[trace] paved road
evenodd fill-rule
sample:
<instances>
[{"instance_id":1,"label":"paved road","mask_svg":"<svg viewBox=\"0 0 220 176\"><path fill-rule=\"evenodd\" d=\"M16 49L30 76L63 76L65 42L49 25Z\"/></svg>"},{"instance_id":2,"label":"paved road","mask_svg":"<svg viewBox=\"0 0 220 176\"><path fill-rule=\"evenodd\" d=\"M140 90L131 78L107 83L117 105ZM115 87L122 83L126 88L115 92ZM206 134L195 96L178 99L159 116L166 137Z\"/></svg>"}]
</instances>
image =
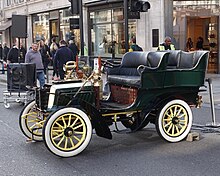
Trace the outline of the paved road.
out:
<instances>
[{"instance_id":1,"label":"paved road","mask_svg":"<svg viewBox=\"0 0 220 176\"><path fill-rule=\"evenodd\" d=\"M220 133L204 133L194 127L192 129L201 133L201 140L193 142L182 141L174 144L163 141L157 134L155 130L154 125L150 125L140 132L128 134L124 132L120 133L113 133L113 140L108 140L94 135L88 148L82 153L76 157L65 159L60 158L55 156L48 151L42 142L36 143L26 143L26 139L19 128L18 119L19 114L22 108L20 104L15 103L11 105L11 109L7 109L0 103L0 154L1 158L0 163L0 176L43 176L47 175L66 176L140 176L183 176L202 176L219 176L220 152L219 148L220 144ZM204 125L211 120L209 107L204 107L200 109L194 109L194 123ZM2 103L2 91L6 88L0 84L0 100ZM215 114L220 114L218 108ZM216 120L220 120L218 116Z\"/></svg>"}]
</instances>

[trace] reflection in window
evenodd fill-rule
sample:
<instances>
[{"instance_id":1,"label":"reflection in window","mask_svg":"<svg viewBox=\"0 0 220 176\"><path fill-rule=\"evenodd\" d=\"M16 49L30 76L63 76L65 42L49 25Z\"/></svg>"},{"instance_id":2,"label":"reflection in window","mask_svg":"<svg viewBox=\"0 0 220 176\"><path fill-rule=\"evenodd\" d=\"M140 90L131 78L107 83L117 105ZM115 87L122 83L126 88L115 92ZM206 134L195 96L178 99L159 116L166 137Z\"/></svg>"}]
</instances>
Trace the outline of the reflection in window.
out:
<instances>
[{"instance_id":1,"label":"reflection in window","mask_svg":"<svg viewBox=\"0 0 220 176\"><path fill-rule=\"evenodd\" d=\"M122 57L122 56L125 52L125 37L124 28L123 9L121 8L117 8L119 9L105 10L106 11L92 12L90 14L90 18L92 22L91 32L92 52L91 54L97 56L99 55L103 57L111 57L115 54L115 57ZM132 36L136 36L136 24L135 20L129 20L129 38ZM112 12L112 17L111 15Z\"/></svg>"},{"instance_id":2,"label":"reflection in window","mask_svg":"<svg viewBox=\"0 0 220 176\"><path fill-rule=\"evenodd\" d=\"M79 18L78 16L74 16L70 13L69 9L63 9L65 10L60 10L60 36L61 34L60 38L66 40L64 41L74 40L78 47L80 46L80 30L78 29L72 29L71 31L70 26L70 18Z\"/></svg>"},{"instance_id":3,"label":"reflection in window","mask_svg":"<svg viewBox=\"0 0 220 176\"><path fill-rule=\"evenodd\" d=\"M49 38L49 13L40 13L42 14L33 15L32 22L33 20L33 40L36 41L40 41L41 39L48 40Z\"/></svg>"}]
</instances>

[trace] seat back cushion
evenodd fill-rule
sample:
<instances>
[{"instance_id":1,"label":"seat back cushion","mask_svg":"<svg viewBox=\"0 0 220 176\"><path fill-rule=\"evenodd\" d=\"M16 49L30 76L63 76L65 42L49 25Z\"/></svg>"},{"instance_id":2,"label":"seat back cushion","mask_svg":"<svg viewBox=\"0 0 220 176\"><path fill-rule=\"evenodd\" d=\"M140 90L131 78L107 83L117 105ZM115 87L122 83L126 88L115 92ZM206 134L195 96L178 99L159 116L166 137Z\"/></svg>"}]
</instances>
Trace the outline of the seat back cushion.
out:
<instances>
[{"instance_id":1,"label":"seat back cushion","mask_svg":"<svg viewBox=\"0 0 220 176\"><path fill-rule=\"evenodd\" d=\"M121 67L132 68L136 68L140 65L147 65L147 58L148 52L128 52L124 55L123 56L121 66Z\"/></svg>"},{"instance_id":2,"label":"seat back cushion","mask_svg":"<svg viewBox=\"0 0 220 176\"><path fill-rule=\"evenodd\" d=\"M148 64L150 65L147 65L153 68L158 67L159 64L162 56L162 52L150 52L148 55Z\"/></svg>"},{"instance_id":3,"label":"seat back cushion","mask_svg":"<svg viewBox=\"0 0 220 176\"><path fill-rule=\"evenodd\" d=\"M200 59L202 56L203 58L203 54L204 55L208 52L206 51L196 51L194 54L193 59L194 57L193 62L193 67L196 66L196 65Z\"/></svg>"},{"instance_id":4,"label":"seat back cushion","mask_svg":"<svg viewBox=\"0 0 220 176\"><path fill-rule=\"evenodd\" d=\"M179 64L180 56L181 51L179 50L173 50L169 52L169 54L167 66L171 68L177 68Z\"/></svg>"},{"instance_id":5,"label":"seat back cushion","mask_svg":"<svg viewBox=\"0 0 220 176\"><path fill-rule=\"evenodd\" d=\"M180 57L179 64L178 68L183 69L192 68L193 66L193 57L194 53L191 53L182 51Z\"/></svg>"}]
</instances>

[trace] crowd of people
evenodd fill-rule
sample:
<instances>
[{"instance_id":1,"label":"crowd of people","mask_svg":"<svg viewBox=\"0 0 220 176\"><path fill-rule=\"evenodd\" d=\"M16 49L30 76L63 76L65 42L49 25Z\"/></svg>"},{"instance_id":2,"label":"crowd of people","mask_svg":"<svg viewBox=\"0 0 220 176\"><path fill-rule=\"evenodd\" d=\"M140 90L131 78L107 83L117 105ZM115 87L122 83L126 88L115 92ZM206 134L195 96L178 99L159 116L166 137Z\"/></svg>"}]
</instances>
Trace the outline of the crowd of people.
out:
<instances>
[{"instance_id":1,"label":"crowd of people","mask_svg":"<svg viewBox=\"0 0 220 176\"><path fill-rule=\"evenodd\" d=\"M34 42L31 46L28 51L25 49L22 43L18 46L18 42L13 43L13 47L9 48L5 42L2 47L1 43L0 46L0 61L2 64L2 74L4 74L4 68L5 68L7 64L14 63L34 63L36 66L37 74L37 79L40 83L40 87L43 87L45 83L46 75L46 70L47 70L50 63L53 67L53 74L51 79L54 80L63 80L64 78L63 64L64 64L69 61L74 61L76 60L76 56L79 54L79 50L77 46L73 40L71 40L67 43L66 41L60 39L59 43L56 42L56 38L52 38L51 42L47 45L44 40L40 40L39 42Z\"/></svg>"}]
</instances>

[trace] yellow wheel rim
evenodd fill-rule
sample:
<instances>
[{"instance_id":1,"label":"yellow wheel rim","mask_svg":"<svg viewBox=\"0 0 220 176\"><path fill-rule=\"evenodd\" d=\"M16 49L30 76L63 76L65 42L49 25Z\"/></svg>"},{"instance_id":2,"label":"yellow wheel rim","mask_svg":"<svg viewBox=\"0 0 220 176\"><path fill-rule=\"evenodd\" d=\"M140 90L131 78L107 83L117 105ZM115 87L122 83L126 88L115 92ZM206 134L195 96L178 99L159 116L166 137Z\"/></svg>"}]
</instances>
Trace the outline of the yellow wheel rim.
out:
<instances>
[{"instance_id":1,"label":"yellow wheel rim","mask_svg":"<svg viewBox=\"0 0 220 176\"><path fill-rule=\"evenodd\" d=\"M28 112L29 113L24 115L21 117L25 119L26 126L29 131L34 135L38 136L42 136L42 130L44 123L45 119L44 121L43 116L40 112L36 112L36 111L32 109Z\"/></svg>"},{"instance_id":2,"label":"yellow wheel rim","mask_svg":"<svg viewBox=\"0 0 220 176\"><path fill-rule=\"evenodd\" d=\"M61 150L66 151L70 151L74 150L80 146L84 141L86 136L86 133L87 131L85 122L82 117L81 117L76 114L71 113L67 113L60 116L54 121L51 127L51 133L50 135L52 143L53 141L54 146Z\"/></svg>"},{"instance_id":3,"label":"yellow wheel rim","mask_svg":"<svg viewBox=\"0 0 220 176\"><path fill-rule=\"evenodd\" d=\"M185 108L182 106L178 104L176 104L167 108L167 109L163 115L162 120L162 125L164 132L168 135L172 137L176 137L180 135L186 130L188 123L189 119L188 114Z\"/></svg>"}]
</instances>

